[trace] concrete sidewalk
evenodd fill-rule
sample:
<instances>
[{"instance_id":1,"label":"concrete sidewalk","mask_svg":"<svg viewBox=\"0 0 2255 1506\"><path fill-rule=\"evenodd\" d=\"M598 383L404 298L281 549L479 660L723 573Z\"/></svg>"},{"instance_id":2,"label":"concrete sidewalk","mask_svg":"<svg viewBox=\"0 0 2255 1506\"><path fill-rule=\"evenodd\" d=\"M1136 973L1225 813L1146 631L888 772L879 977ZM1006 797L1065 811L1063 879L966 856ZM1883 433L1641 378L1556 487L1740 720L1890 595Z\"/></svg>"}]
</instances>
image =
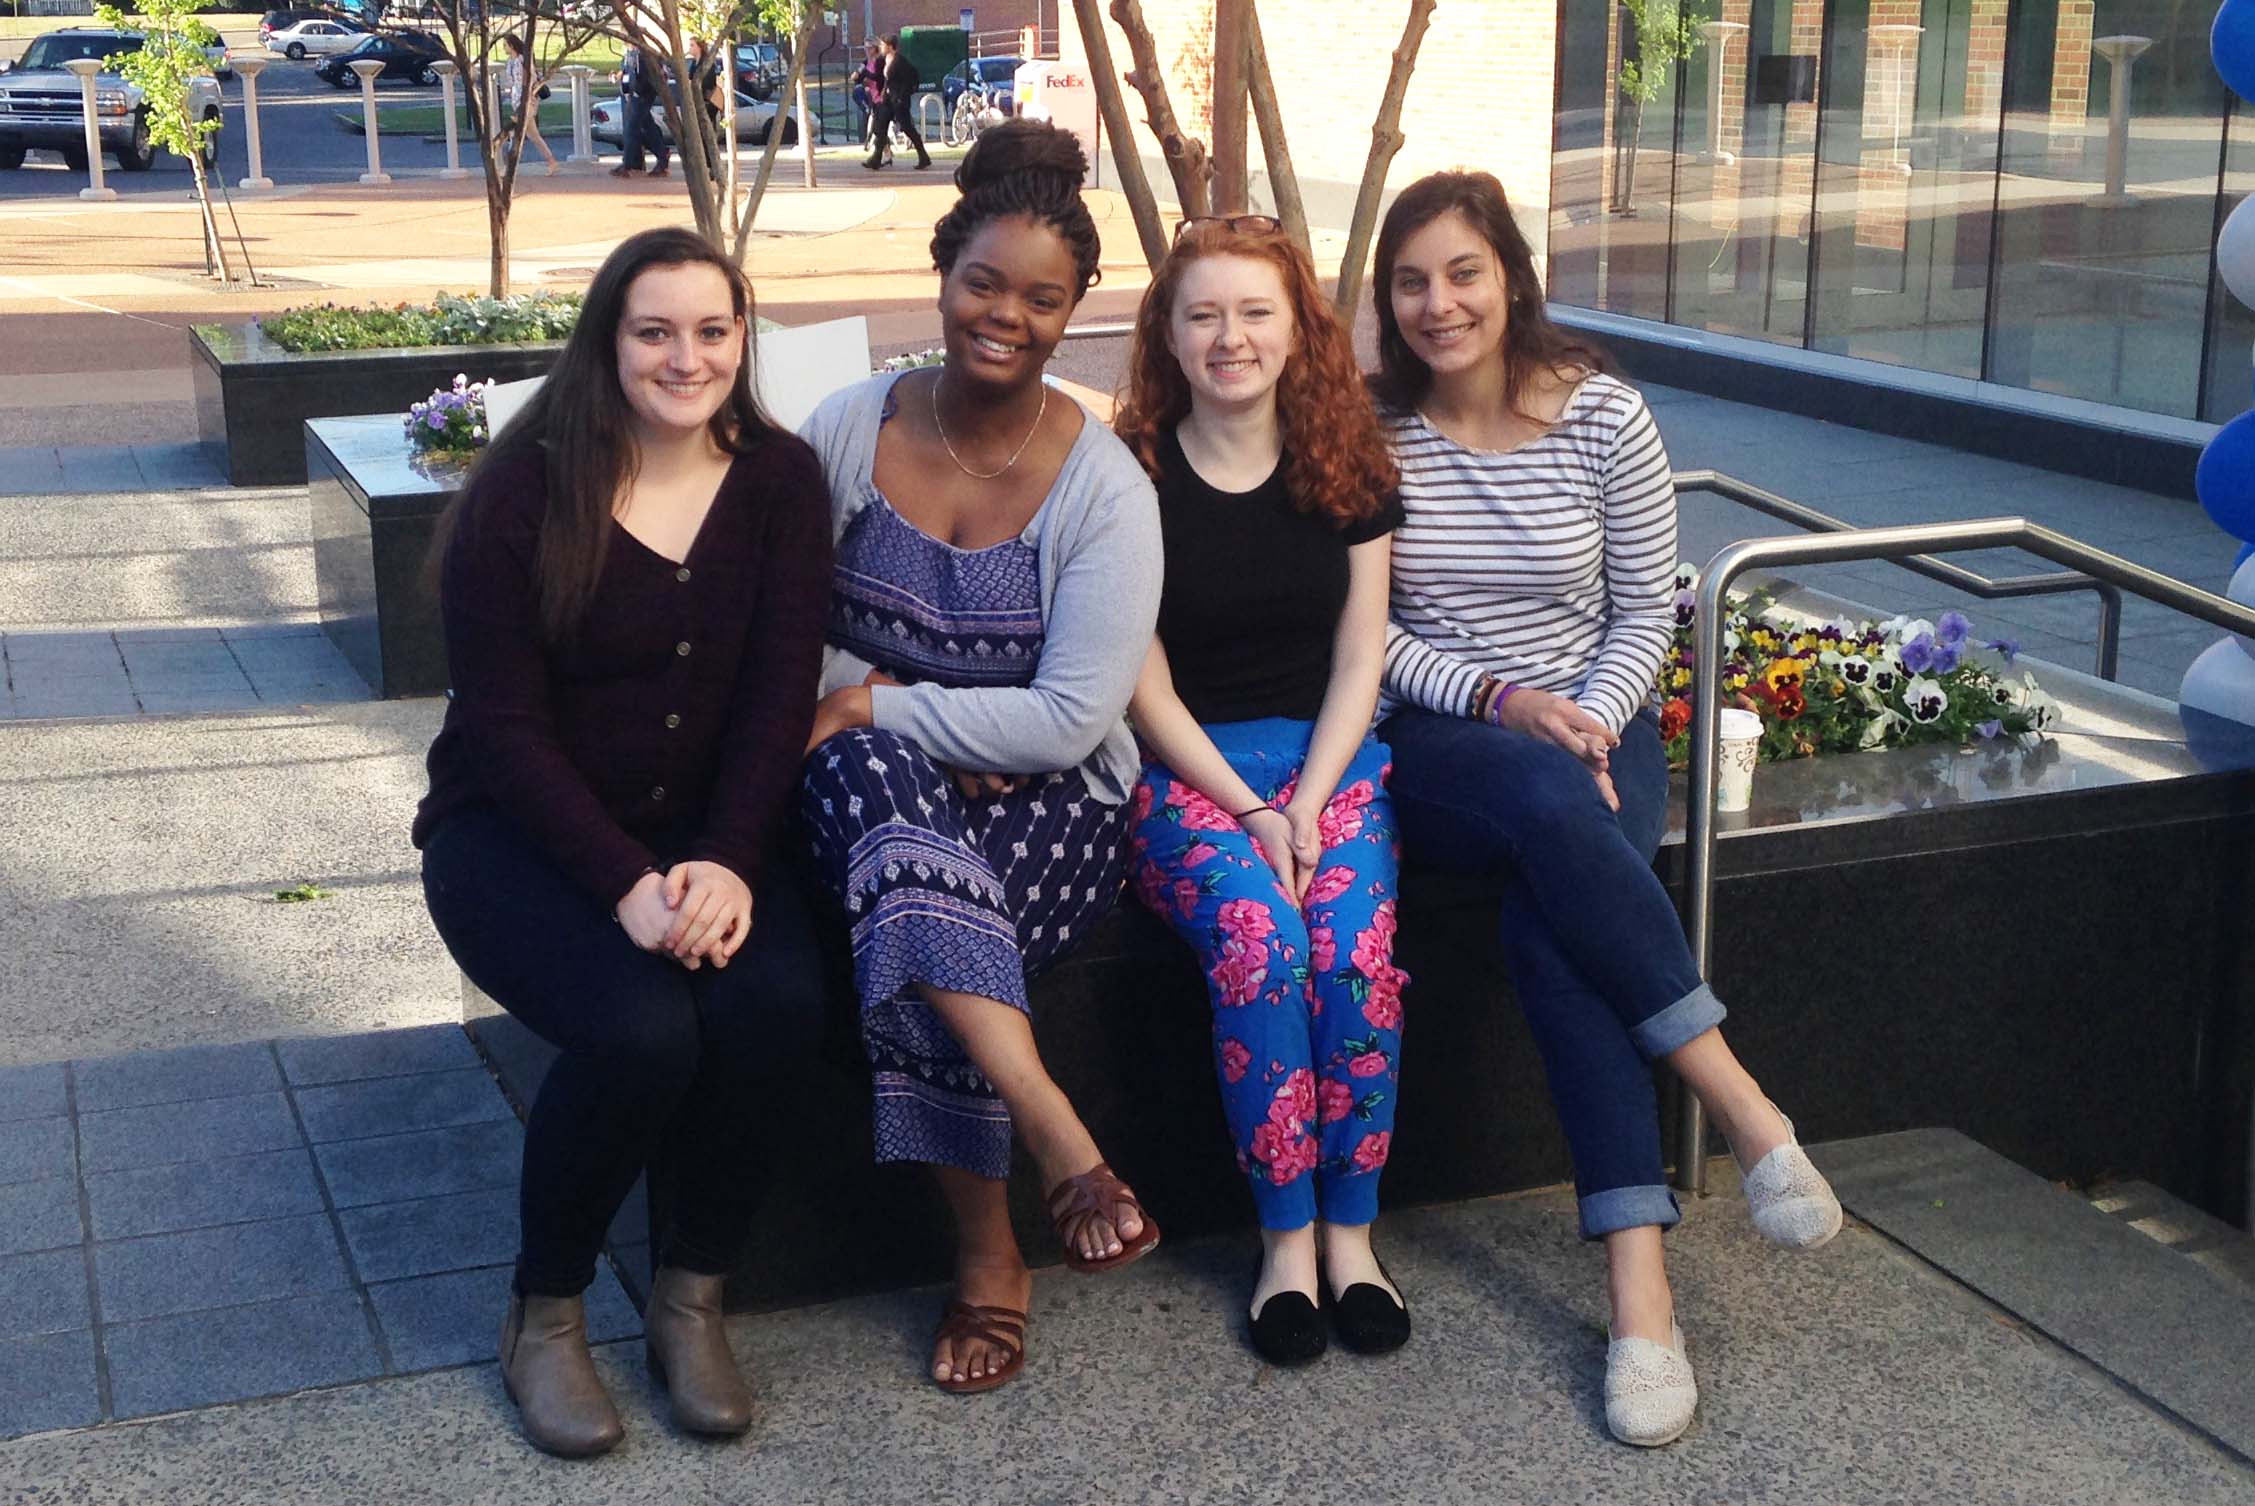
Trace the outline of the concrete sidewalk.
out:
<instances>
[{"instance_id":1,"label":"concrete sidewalk","mask_svg":"<svg viewBox=\"0 0 2255 1506\"><path fill-rule=\"evenodd\" d=\"M2178 1377L2104 1369L1960 1284L1951 1267L1980 1277L1978 1259L1941 1241L1939 1264L1855 1222L1826 1250L1790 1256L1755 1239L1724 1165L1715 1190L1669 1239L1678 1303L1703 1392L1698 1420L1682 1441L1654 1453L1613 1444L1602 1426L1603 1290L1597 1253L1575 1240L1572 1196L1564 1191L1388 1214L1380 1239L1419 1325L1409 1348L1375 1361L1336 1352L1301 1372L1263 1368L1238 1334L1249 1239L1173 1246L1119 1275L1088 1281L1051 1268L1037 1277L1025 1378L984 1398L947 1397L920 1377L938 1291L909 1291L733 1321L733 1340L759 1395L758 1421L743 1443L694 1443L671 1430L634 1344L598 1352L630 1433L616 1454L582 1465L548 1460L523 1445L491 1363L0 1443L7 1499L193 1506L258 1499L297 1503L746 1502L1251 1502L1303 1498L1370 1502L1677 1503L2047 1502L2047 1506L2255 1503L2255 1471L2234 1447L2170 1414ZM2109 1221L2058 1192L2061 1217ZM2219 1283L2215 1312L2243 1311ZM1996 1162L1991 1183L2026 1176ZM2183 1261L2154 1245L2149 1261Z\"/></svg>"}]
</instances>

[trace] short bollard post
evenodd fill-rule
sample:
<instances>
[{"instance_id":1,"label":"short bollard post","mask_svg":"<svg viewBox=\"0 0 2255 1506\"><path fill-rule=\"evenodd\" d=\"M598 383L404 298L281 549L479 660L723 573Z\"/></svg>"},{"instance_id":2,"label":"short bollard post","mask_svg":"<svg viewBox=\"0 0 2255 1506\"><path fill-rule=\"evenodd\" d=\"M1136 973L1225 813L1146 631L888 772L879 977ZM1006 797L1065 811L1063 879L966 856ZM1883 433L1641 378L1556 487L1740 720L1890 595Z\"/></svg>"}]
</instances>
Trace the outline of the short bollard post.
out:
<instances>
[{"instance_id":1,"label":"short bollard post","mask_svg":"<svg viewBox=\"0 0 2255 1506\"><path fill-rule=\"evenodd\" d=\"M2132 66L2152 44L2152 38L2130 35L2116 35L2099 38L2091 44L2093 52L2110 63L2110 101L2105 159L2105 187L2091 202L2102 207L2127 207L2140 201L2127 187L2126 172L2130 114Z\"/></svg>"},{"instance_id":2,"label":"short bollard post","mask_svg":"<svg viewBox=\"0 0 2255 1506\"><path fill-rule=\"evenodd\" d=\"M376 77L382 72L385 65L382 59L357 59L350 62L349 67L361 79L368 171L357 180L364 185L379 185L391 183L391 177L382 171L380 154L379 129L374 85Z\"/></svg>"},{"instance_id":3,"label":"short bollard post","mask_svg":"<svg viewBox=\"0 0 2255 1506\"><path fill-rule=\"evenodd\" d=\"M102 146L98 129L94 79L103 69L103 60L95 58L73 58L63 65L81 81L82 107L89 185L78 192L81 200L104 201L117 199L116 191L105 186Z\"/></svg>"},{"instance_id":4,"label":"short bollard post","mask_svg":"<svg viewBox=\"0 0 2255 1506\"><path fill-rule=\"evenodd\" d=\"M456 110L456 80L458 65L451 60L442 59L431 62L432 69L440 77L442 89L442 109L444 117L447 154L447 166L438 175L443 179L464 179L472 174L460 164L459 127Z\"/></svg>"},{"instance_id":5,"label":"short bollard post","mask_svg":"<svg viewBox=\"0 0 2255 1506\"><path fill-rule=\"evenodd\" d=\"M570 64L558 70L568 78L572 99L573 148L566 161L573 163L595 163L600 160L592 148L590 82L593 71L588 65Z\"/></svg>"},{"instance_id":6,"label":"short bollard post","mask_svg":"<svg viewBox=\"0 0 2255 1506\"><path fill-rule=\"evenodd\" d=\"M238 188L248 191L263 191L273 189L273 182L263 175L262 146L257 99L257 79L268 60L262 56L229 57L235 73L242 79L249 175L240 180Z\"/></svg>"}]
</instances>

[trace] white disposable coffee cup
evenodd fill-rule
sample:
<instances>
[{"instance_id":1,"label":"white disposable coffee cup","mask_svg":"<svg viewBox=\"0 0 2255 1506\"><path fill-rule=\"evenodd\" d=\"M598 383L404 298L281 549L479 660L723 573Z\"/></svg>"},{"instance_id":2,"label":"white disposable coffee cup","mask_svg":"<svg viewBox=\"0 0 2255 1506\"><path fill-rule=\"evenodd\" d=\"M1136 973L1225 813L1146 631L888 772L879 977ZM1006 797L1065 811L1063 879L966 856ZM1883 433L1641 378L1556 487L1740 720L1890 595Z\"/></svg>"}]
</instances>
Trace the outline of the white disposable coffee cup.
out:
<instances>
[{"instance_id":1,"label":"white disposable coffee cup","mask_svg":"<svg viewBox=\"0 0 2255 1506\"><path fill-rule=\"evenodd\" d=\"M1726 812L1746 811L1750 806L1752 781L1762 729L1761 719L1755 712L1731 707L1720 712L1717 772L1717 809Z\"/></svg>"}]
</instances>

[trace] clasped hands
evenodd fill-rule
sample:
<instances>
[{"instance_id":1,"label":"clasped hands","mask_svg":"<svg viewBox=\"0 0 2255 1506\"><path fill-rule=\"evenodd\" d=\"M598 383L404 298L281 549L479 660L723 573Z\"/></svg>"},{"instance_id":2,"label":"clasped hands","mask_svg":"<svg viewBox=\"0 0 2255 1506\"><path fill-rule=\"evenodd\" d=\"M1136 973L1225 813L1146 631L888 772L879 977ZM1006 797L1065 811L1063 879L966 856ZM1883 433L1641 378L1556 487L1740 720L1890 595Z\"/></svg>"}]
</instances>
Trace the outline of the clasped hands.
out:
<instances>
[{"instance_id":1,"label":"clasped hands","mask_svg":"<svg viewBox=\"0 0 2255 1506\"><path fill-rule=\"evenodd\" d=\"M665 873L645 872L614 909L615 918L636 946L650 952L666 954L693 972L706 962L723 969L745 941L752 921L753 897L747 885L731 870L718 862L695 860L677 864Z\"/></svg>"},{"instance_id":2,"label":"clasped hands","mask_svg":"<svg viewBox=\"0 0 2255 1506\"><path fill-rule=\"evenodd\" d=\"M1321 859L1323 848L1319 827L1320 807L1303 805L1296 799L1281 807L1262 806L1239 818L1240 824L1255 844L1256 850L1275 872L1281 884L1297 905L1303 902Z\"/></svg>"},{"instance_id":3,"label":"clasped hands","mask_svg":"<svg viewBox=\"0 0 2255 1506\"><path fill-rule=\"evenodd\" d=\"M874 724L871 686L898 686L902 683L880 670L872 669L862 684L842 687L824 696L818 704L806 751L810 752L841 732ZM942 765L966 801L991 798L1017 790L1026 784L1028 776L968 770Z\"/></svg>"},{"instance_id":4,"label":"clasped hands","mask_svg":"<svg viewBox=\"0 0 2255 1506\"><path fill-rule=\"evenodd\" d=\"M1503 704L1499 717L1500 725L1553 743L1574 755L1591 770L1603 799L1611 811L1619 812L1620 802L1609 773L1609 753L1619 742L1619 736L1571 698L1530 687L1520 687Z\"/></svg>"}]
</instances>

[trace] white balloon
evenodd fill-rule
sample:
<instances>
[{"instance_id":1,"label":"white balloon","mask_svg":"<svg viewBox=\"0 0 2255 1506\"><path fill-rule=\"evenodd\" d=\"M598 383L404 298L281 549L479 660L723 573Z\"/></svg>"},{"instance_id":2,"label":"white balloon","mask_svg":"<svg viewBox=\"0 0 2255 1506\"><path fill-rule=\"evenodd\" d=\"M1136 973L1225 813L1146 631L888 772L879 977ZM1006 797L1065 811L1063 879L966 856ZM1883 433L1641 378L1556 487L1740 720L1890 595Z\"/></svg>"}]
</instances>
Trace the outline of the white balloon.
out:
<instances>
[{"instance_id":1,"label":"white balloon","mask_svg":"<svg viewBox=\"0 0 2255 1506\"><path fill-rule=\"evenodd\" d=\"M2228 217L2218 238L2217 253L2219 274L2226 287L2245 305L2255 309L2255 195L2249 195Z\"/></svg>"},{"instance_id":2,"label":"white balloon","mask_svg":"<svg viewBox=\"0 0 2255 1506\"><path fill-rule=\"evenodd\" d=\"M2255 724L2255 660L2231 651L2227 640L2220 640L2196 658L2186 672L2177 696L2180 704L2234 721Z\"/></svg>"}]
</instances>

